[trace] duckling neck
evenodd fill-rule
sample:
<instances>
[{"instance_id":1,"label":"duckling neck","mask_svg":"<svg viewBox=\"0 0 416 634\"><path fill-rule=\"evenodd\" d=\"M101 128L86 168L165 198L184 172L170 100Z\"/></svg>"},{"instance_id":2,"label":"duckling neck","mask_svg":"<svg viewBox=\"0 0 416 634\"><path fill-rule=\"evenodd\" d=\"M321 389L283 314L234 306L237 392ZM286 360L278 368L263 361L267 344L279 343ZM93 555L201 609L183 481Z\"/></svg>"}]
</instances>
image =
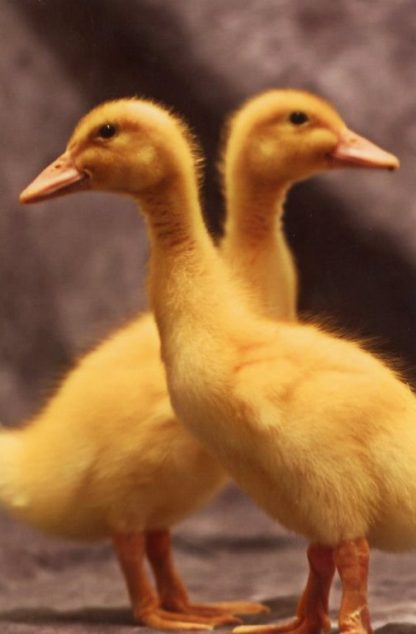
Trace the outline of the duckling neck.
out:
<instances>
[{"instance_id":1,"label":"duckling neck","mask_svg":"<svg viewBox=\"0 0 416 634\"><path fill-rule=\"evenodd\" d=\"M296 318L297 283L295 265L283 231L283 220L284 203L290 183L282 182L276 187L254 183L247 174L243 178L235 175L226 182L227 209L225 237L221 246L224 256L238 276L246 284L259 313L274 319L285 319L292 320ZM233 185L238 182L238 187Z\"/></svg>"},{"instance_id":2,"label":"duckling neck","mask_svg":"<svg viewBox=\"0 0 416 634\"><path fill-rule=\"evenodd\" d=\"M245 303L239 299L240 289L234 285L207 232L202 216L196 188L186 181L140 198L140 205L148 220L151 249L149 273L149 296L161 337L163 359L167 365L191 347L209 345L211 353L213 346L222 346L223 339L227 339L236 330L236 323L246 312Z\"/></svg>"},{"instance_id":3,"label":"duckling neck","mask_svg":"<svg viewBox=\"0 0 416 634\"><path fill-rule=\"evenodd\" d=\"M282 183L275 187L252 182L248 175L242 176L235 175L232 179L228 178L226 186L227 207L226 224L226 236L229 243L234 241L245 242L248 246L271 241L271 235L276 229L280 230L283 213L283 208L289 186L287 183Z\"/></svg>"}]
</instances>

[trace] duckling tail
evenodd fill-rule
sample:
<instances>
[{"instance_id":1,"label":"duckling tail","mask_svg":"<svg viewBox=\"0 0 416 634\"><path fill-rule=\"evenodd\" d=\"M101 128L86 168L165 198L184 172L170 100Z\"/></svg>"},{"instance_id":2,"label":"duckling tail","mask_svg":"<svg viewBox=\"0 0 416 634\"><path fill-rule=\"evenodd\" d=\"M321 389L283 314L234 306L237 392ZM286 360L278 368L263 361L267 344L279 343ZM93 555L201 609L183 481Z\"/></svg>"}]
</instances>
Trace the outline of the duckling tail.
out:
<instances>
[{"instance_id":1,"label":"duckling tail","mask_svg":"<svg viewBox=\"0 0 416 634\"><path fill-rule=\"evenodd\" d=\"M96 514L89 512L91 507L87 505L77 504L76 497L82 484L84 472L71 469L65 474L62 469L63 462L53 450L53 440L49 434L46 442L42 434L42 426L33 421L28 425L15 429L0 426L0 509L9 515L47 533L67 537L82 538L96 535L97 531L91 517L95 520Z\"/></svg>"},{"instance_id":2,"label":"duckling tail","mask_svg":"<svg viewBox=\"0 0 416 634\"><path fill-rule=\"evenodd\" d=\"M20 485L19 478L19 466L22 447L22 435L20 431L13 430L0 426L0 507L5 509L14 515L20 515L22 511L27 504L26 496Z\"/></svg>"}]
</instances>

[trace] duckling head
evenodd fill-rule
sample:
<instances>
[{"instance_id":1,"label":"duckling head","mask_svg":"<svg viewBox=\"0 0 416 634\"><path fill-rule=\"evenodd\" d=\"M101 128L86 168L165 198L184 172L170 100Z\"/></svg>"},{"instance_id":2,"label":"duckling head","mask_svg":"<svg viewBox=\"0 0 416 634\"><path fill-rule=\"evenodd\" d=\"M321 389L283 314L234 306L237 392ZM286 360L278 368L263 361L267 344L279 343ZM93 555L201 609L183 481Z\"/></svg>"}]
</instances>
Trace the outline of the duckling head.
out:
<instances>
[{"instance_id":1,"label":"duckling head","mask_svg":"<svg viewBox=\"0 0 416 634\"><path fill-rule=\"evenodd\" d=\"M303 91L288 89L267 91L251 99L234 115L229 124L227 141L225 145L223 170L227 179L228 172L237 170L243 178L244 172L255 176L258 183L290 183L301 180L328 169L339 167L365 167L395 169L400 165L397 158L349 129L340 116L331 105L319 97Z\"/></svg>"},{"instance_id":2,"label":"duckling head","mask_svg":"<svg viewBox=\"0 0 416 634\"><path fill-rule=\"evenodd\" d=\"M167 110L149 101L132 98L108 102L94 108L77 125L67 145L65 152L46 168L38 176L20 195L20 203L33 203L81 190L98 190L122 193L139 197L146 191L151 192L175 180L181 170L193 175L197 159L193 140L184 124Z\"/></svg>"}]
</instances>

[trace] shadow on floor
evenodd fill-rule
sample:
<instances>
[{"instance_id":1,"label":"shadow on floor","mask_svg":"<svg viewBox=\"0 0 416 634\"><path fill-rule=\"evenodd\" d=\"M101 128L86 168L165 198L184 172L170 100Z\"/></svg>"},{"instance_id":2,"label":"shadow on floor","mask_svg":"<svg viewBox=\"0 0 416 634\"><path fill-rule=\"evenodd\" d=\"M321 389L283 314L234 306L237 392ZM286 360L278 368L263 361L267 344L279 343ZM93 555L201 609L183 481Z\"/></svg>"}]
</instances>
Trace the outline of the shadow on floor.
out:
<instances>
[{"instance_id":1,"label":"shadow on floor","mask_svg":"<svg viewBox=\"0 0 416 634\"><path fill-rule=\"evenodd\" d=\"M135 625L134 620L129 609L121 607L119 608L89 607L81 609L62 611L44 607L36 607L34 608L21 608L0 612L0 622L24 623L28 624L47 625L63 623L102 624L123 625Z\"/></svg>"}]
</instances>

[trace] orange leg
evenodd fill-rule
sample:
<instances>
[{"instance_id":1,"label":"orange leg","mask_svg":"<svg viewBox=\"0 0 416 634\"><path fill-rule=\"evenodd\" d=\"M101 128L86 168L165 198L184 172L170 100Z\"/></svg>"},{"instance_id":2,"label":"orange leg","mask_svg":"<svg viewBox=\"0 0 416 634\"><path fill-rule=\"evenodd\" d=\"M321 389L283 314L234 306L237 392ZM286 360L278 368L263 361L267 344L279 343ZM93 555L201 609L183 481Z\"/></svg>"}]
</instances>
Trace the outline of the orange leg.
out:
<instances>
[{"instance_id":1,"label":"orange leg","mask_svg":"<svg viewBox=\"0 0 416 634\"><path fill-rule=\"evenodd\" d=\"M369 547L366 539L361 538L356 540L342 543L335 551L335 563L342 582L342 599L339 617L339 630L341 634L372 634L368 605L367 589L369 560Z\"/></svg>"},{"instance_id":2,"label":"orange leg","mask_svg":"<svg viewBox=\"0 0 416 634\"><path fill-rule=\"evenodd\" d=\"M257 613L268 609L256 603L246 602L226 602L201 604L190 602L187 591L175 568L173 560L170 533L166 530L159 531L149 531L146 536L146 552L154 573L161 603L164 608L183 614L188 614L193 616L207 617L217 624L234 624L241 621L232 614Z\"/></svg>"},{"instance_id":3,"label":"orange leg","mask_svg":"<svg viewBox=\"0 0 416 634\"><path fill-rule=\"evenodd\" d=\"M317 545L311 545L308 549L309 573L307 584L298 605L295 619L288 623L253 626L240 626L234 629L233 632L249 634L282 634L288 632L292 634L318 634L322 631L328 632L330 628L330 620L328 614L328 605L329 593L335 569L333 549Z\"/></svg>"},{"instance_id":4,"label":"orange leg","mask_svg":"<svg viewBox=\"0 0 416 634\"><path fill-rule=\"evenodd\" d=\"M192 631L213 629L214 623L200 622L195 619L188 618L184 615L176 614L163 609L155 592L151 586L144 570L145 544L145 536L140 533L117 533L112 536L113 545L126 581L134 616L139 623L155 629L166 630L183 630Z\"/></svg>"}]
</instances>

